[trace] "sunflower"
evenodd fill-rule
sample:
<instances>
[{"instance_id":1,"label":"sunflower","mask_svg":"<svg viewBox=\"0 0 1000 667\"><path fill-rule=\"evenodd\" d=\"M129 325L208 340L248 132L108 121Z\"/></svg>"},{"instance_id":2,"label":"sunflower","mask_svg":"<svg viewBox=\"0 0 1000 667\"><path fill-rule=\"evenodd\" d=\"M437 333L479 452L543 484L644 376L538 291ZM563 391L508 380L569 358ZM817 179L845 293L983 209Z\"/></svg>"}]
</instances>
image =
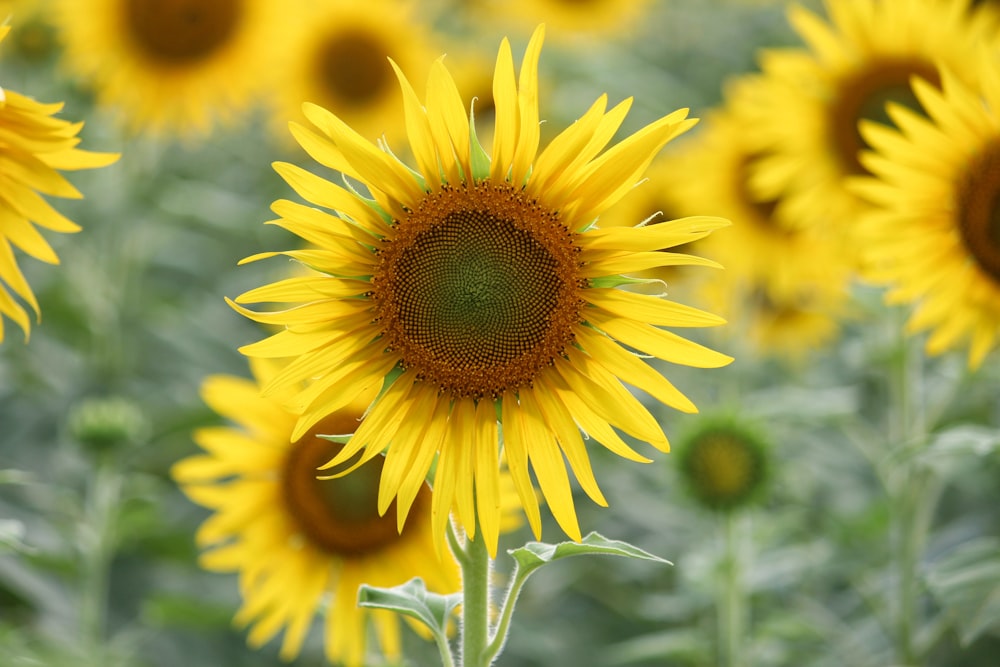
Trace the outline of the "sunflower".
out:
<instances>
[{"instance_id":1,"label":"sunflower","mask_svg":"<svg viewBox=\"0 0 1000 667\"><path fill-rule=\"evenodd\" d=\"M362 450L361 463L386 452L379 503L382 512L395 497L402 522L435 459L433 516L437 535L443 532L452 506L470 538L479 526L491 553L496 553L500 438L519 497L535 535L540 536L540 509L531 483L530 468L553 515L570 538L581 539L564 455L584 491L599 504L606 504L593 475L581 430L614 452L634 460L649 461L623 442L616 428L666 451L669 443L652 414L621 384L620 377L666 404L690 413L695 405L625 345L666 361L713 368L732 360L659 327L722 324L722 318L676 303L619 289L631 280L621 274L672 264L715 264L699 257L657 251L701 238L728 221L697 216L656 225L601 229L593 221L621 198L638 180L659 149L693 124L685 110L675 111L604 151L626 115L630 100L608 109L605 95L539 154L537 66L544 34L541 27L533 34L517 79L508 41L502 41L494 73L495 136L491 156L480 147L453 79L440 59L432 66L423 105L397 67L415 170L368 142L335 115L315 105L304 105L305 114L318 130L292 124L293 135L316 160L364 186L373 199L286 163L275 168L302 197L338 215L284 200L273 204L280 225L315 244L317 249L260 254L249 260L285 254L328 275L281 281L242 294L232 306L254 320L285 327L277 334L240 350L250 356L297 357L265 390L280 391L306 384L289 406L301 415L292 437L299 437L367 388L384 387L358 431L324 469L336 468ZM254 312L238 304L266 302L297 304L279 312Z\"/></svg>"},{"instance_id":2,"label":"sunflower","mask_svg":"<svg viewBox=\"0 0 1000 667\"><path fill-rule=\"evenodd\" d=\"M746 506L759 499L769 482L771 463L770 444L766 436L755 424L734 415L702 416L688 432L682 435L678 447L677 464L686 487L692 497L708 509L723 512L730 512Z\"/></svg>"},{"instance_id":3,"label":"sunflower","mask_svg":"<svg viewBox=\"0 0 1000 667\"><path fill-rule=\"evenodd\" d=\"M933 329L927 341L927 352L935 355L969 341L968 365L976 369L996 343L1000 330L1000 119L1000 71L990 56L983 55L977 63L982 87L972 88L950 72L944 72L943 91L923 80L914 80L914 90L929 118L895 105L889 109L898 131L867 123L861 129L873 152L863 154L862 161L873 177L857 179L853 184L858 192L879 207L865 218L867 255L870 261L866 275L874 281L892 286L886 295L889 302L915 304L906 328L912 333Z\"/></svg>"},{"instance_id":4,"label":"sunflower","mask_svg":"<svg viewBox=\"0 0 1000 667\"><path fill-rule=\"evenodd\" d=\"M235 617L240 626L251 626L247 642L257 648L284 628L281 656L287 660L296 657L318 608L326 606L325 645L327 659L353 667L362 665L366 649L366 624L371 620L382 652L393 660L400 658L400 633L398 620L392 612L356 607L359 585L394 586L420 576L430 590L448 594L460 588L456 563L434 556L448 551L435 543L430 529L431 491L425 484L418 489L405 530L398 532L394 506L383 517L375 512L382 458L364 464L348 478L323 481L316 479L316 469L342 447L315 434L354 431L367 404L357 399L329 415L293 441L289 439L297 419L285 411L277 400L260 397L260 386L278 371L272 363L254 362L255 381L232 376L210 376L201 387L205 402L218 413L236 424L199 429L193 437L205 452L176 463L171 474L191 500L215 512L199 529L196 541L205 549L200 562L209 570L239 573L243 605Z\"/></svg>"},{"instance_id":5,"label":"sunflower","mask_svg":"<svg viewBox=\"0 0 1000 667\"><path fill-rule=\"evenodd\" d=\"M400 107L401 99L389 59L408 72L426 72L426 64L429 60L429 30L424 27L410 3L393 0L333 0L301 14L295 27L289 31L281 83L275 90L273 113L281 137L286 139L288 119L305 120L300 112L303 102L314 103L332 111L370 140L386 135L391 140L405 135Z\"/></svg>"},{"instance_id":6,"label":"sunflower","mask_svg":"<svg viewBox=\"0 0 1000 667\"><path fill-rule=\"evenodd\" d=\"M939 0L825 0L828 21L797 5L789 8L789 20L808 47L764 51L760 61L770 91L756 99L761 103L753 131L770 150L757 165L753 188L771 198L788 197L789 219L803 225L832 226L843 231L866 207L845 185L845 178L864 172L857 153L866 146L857 126L862 118L886 123L885 101L893 100L916 107L917 103L908 84L914 74L937 85L942 67L966 73L977 44L985 39L987 22L970 18L960 3L946 3Z\"/></svg>"},{"instance_id":7,"label":"sunflower","mask_svg":"<svg viewBox=\"0 0 1000 667\"><path fill-rule=\"evenodd\" d=\"M59 264L59 258L34 225L56 232L67 233L79 231L80 227L52 208L39 193L58 197L79 198L83 196L58 172L101 167L112 163L120 156L116 154L90 152L76 148L80 141L77 135L84 124L66 121L53 116L63 108L61 103L43 104L12 91L0 89L0 343L4 339L3 316L8 317L21 327L27 337L30 332L30 319L24 308L13 296L21 297L40 318L39 304L18 266L14 248L46 263ZM10 26L1 26L0 42L10 30Z\"/></svg>"},{"instance_id":8,"label":"sunflower","mask_svg":"<svg viewBox=\"0 0 1000 667\"><path fill-rule=\"evenodd\" d=\"M178 134L189 137L206 133L216 121L231 123L240 116L274 76L274 46L282 37L283 20L291 5L261 0L53 0L57 25L65 45L64 64L71 73L93 83L101 103L117 109L129 130L160 135Z\"/></svg>"}]
</instances>

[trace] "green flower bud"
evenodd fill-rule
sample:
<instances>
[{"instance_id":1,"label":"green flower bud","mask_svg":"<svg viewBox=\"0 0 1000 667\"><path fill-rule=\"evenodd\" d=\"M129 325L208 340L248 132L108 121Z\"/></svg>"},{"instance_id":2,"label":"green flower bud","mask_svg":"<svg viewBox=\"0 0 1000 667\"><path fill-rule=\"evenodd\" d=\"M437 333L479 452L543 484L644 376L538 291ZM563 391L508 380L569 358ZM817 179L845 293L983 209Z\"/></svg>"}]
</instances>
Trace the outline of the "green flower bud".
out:
<instances>
[{"instance_id":1,"label":"green flower bud","mask_svg":"<svg viewBox=\"0 0 1000 667\"><path fill-rule=\"evenodd\" d=\"M769 441L756 427L738 418L720 417L702 417L694 427L680 439L676 450L679 469L686 486L692 497L711 510L724 512L734 510L747 505L758 499L768 482L771 463Z\"/></svg>"},{"instance_id":2,"label":"green flower bud","mask_svg":"<svg viewBox=\"0 0 1000 667\"><path fill-rule=\"evenodd\" d=\"M125 445L134 445L145 439L148 435L149 425L145 416L136 404L127 399L119 397L87 398L74 406L70 411L68 418L68 428L71 436L86 448L98 452L108 451Z\"/></svg>"}]
</instances>

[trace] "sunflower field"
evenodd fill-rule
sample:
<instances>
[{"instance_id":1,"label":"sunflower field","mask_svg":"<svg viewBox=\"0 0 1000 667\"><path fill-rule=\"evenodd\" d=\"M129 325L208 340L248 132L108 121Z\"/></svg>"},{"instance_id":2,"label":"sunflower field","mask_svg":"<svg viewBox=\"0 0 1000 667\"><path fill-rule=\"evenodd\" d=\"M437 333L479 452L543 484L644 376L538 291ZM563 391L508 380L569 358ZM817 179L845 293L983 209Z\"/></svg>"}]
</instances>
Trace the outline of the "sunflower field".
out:
<instances>
[{"instance_id":1,"label":"sunflower field","mask_svg":"<svg viewBox=\"0 0 1000 667\"><path fill-rule=\"evenodd\" d=\"M964 0L0 0L0 297L0 667L342 666L347 667L1000 667L1000 1Z\"/></svg>"}]
</instances>

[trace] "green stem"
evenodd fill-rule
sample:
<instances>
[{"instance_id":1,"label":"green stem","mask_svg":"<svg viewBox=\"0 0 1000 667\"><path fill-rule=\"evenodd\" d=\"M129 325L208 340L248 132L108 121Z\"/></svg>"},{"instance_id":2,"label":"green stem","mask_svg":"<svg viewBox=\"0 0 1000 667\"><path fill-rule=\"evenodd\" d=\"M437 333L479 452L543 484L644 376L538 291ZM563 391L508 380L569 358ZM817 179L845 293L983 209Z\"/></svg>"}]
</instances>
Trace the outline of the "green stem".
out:
<instances>
[{"instance_id":1,"label":"green stem","mask_svg":"<svg viewBox=\"0 0 1000 667\"><path fill-rule=\"evenodd\" d=\"M723 667L740 667L744 664L742 647L744 630L745 596L739 538L739 518L734 512L726 512L724 519L724 556L722 584L723 589L719 595L718 603L719 647L723 657L720 663Z\"/></svg>"},{"instance_id":2,"label":"green stem","mask_svg":"<svg viewBox=\"0 0 1000 667\"><path fill-rule=\"evenodd\" d=\"M434 635L435 642L439 651L443 667L454 667L454 661L449 643L446 634L435 632Z\"/></svg>"},{"instance_id":3,"label":"green stem","mask_svg":"<svg viewBox=\"0 0 1000 667\"><path fill-rule=\"evenodd\" d=\"M892 508L891 520L892 550L897 583L894 639L895 660L898 665L914 667L922 662L915 638L919 611L920 580L918 570L931 525L939 491L934 474L920 463L913 450L923 447L926 436L922 390L922 352L914 347L918 341L905 336L903 325L906 312L899 310L894 323L900 337L899 352L893 379L893 397L890 430L891 445L901 456L890 457L895 467L902 461L904 470L885 470L886 478L893 480L890 489Z\"/></svg>"},{"instance_id":4,"label":"green stem","mask_svg":"<svg viewBox=\"0 0 1000 667\"><path fill-rule=\"evenodd\" d=\"M111 563L115 549L115 512L119 501L122 478L115 464L106 460L99 462L86 499L86 513L80 542L82 569L80 583L80 624L83 643L95 664L100 664L106 633L107 594Z\"/></svg>"},{"instance_id":5,"label":"green stem","mask_svg":"<svg viewBox=\"0 0 1000 667\"><path fill-rule=\"evenodd\" d=\"M486 655L489 633L489 600L492 563L483 538L480 534L478 539L467 539L464 552L466 557L461 563L463 591L461 651L462 658L461 663L462 667L488 667L493 660Z\"/></svg>"},{"instance_id":6,"label":"green stem","mask_svg":"<svg viewBox=\"0 0 1000 667\"><path fill-rule=\"evenodd\" d=\"M485 664L490 665L503 648L508 635L514 608L521 591L528 577L520 573L519 569L515 564L515 569L511 576L513 581L507 591L502 607L499 619L492 638L487 649Z\"/></svg>"}]
</instances>

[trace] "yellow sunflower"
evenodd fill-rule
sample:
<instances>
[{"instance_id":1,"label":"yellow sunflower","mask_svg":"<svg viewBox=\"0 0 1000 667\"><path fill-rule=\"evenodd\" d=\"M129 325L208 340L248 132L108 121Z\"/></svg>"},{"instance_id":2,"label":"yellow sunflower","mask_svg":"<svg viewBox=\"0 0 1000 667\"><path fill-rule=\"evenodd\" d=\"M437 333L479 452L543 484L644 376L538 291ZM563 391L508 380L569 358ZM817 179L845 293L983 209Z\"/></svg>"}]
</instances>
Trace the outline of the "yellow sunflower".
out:
<instances>
[{"instance_id":1,"label":"yellow sunflower","mask_svg":"<svg viewBox=\"0 0 1000 667\"><path fill-rule=\"evenodd\" d=\"M385 135L390 141L406 135L400 110L401 100L390 59L409 74L427 72L429 30L423 26L411 3L394 0L332 0L320 3L301 13L295 27L288 34L281 82L275 87L273 113L281 138L287 138L287 124L290 119L304 121L301 111L303 102L314 103L334 112L367 138L373 140Z\"/></svg>"},{"instance_id":2,"label":"yellow sunflower","mask_svg":"<svg viewBox=\"0 0 1000 667\"><path fill-rule=\"evenodd\" d=\"M65 46L64 65L71 73L93 83L101 103L116 109L129 130L157 135L174 134L190 137L207 132L215 121L230 123L242 115L274 77L275 45L283 38L282 23L292 4L258 0L53 0L57 25Z\"/></svg>"},{"instance_id":3,"label":"yellow sunflower","mask_svg":"<svg viewBox=\"0 0 1000 667\"><path fill-rule=\"evenodd\" d=\"M531 483L530 468L553 515L570 538L581 538L564 456L584 491L597 503L606 504L594 478L581 429L610 450L633 460L648 461L623 442L617 428L666 452L668 442L654 416L622 385L621 378L674 408L694 412L695 406L660 374L624 345L664 360L697 367L718 367L732 360L660 327L718 325L722 318L677 303L620 289L623 274L671 264L715 264L701 258L659 250L701 238L728 222L719 218L695 217L640 227L598 228L594 219L632 188L661 147L693 124L684 109L666 116L604 151L626 115L630 100L608 109L606 95L539 153L538 62L544 33L540 27L530 40L518 79L507 40L501 43L494 74L495 129L492 155L487 155L471 131L467 108L441 59L432 65L423 104L397 68L415 170L368 142L334 114L312 104L303 108L316 130L292 123L293 135L315 159L365 187L372 199L286 163L275 168L302 197L337 214L287 201L273 204L281 225L316 245L318 249L261 254L250 260L285 254L328 275L278 282L242 294L232 306L254 320L285 327L276 335L241 349L248 356L297 357L265 390L277 392L306 383L289 406L301 415L292 437L299 437L370 386L384 387L361 427L326 468L339 466L363 449L362 462L386 452L379 503L382 512L395 497L402 522L436 458L433 513L436 534L442 533L453 504L462 527L472 537L479 526L491 553L496 553L499 510L498 490L500 440L530 526L540 536L540 509ZM289 310L256 313L238 304L265 302L292 303Z\"/></svg>"},{"instance_id":4,"label":"yellow sunflower","mask_svg":"<svg viewBox=\"0 0 1000 667\"><path fill-rule=\"evenodd\" d=\"M887 294L888 302L915 304L907 329L912 333L933 329L927 343L927 353L938 354L968 341L970 367L977 368L996 343L1000 328L1000 109L1000 71L991 55L980 58L978 70L981 87L973 89L947 70L943 75L943 91L922 80L914 81L914 90L929 118L894 105L889 112L900 131L865 123L861 130L874 152L862 155L863 164L874 177L858 179L851 185L879 208L865 218L868 278L892 286Z\"/></svg>"},{"instance_id":5,"label":"yellow sunflower","mask_svg":"<svg viewBox=\"0 0 1000 667\"><path fill-rule=\"evenodd\" d=\"M0 343L4 339L3 316L8 317L21 327L27 337L30 332L30 317L14 295L24 300L40 318L40 310L36 297L19 269L14 248L51 265L60 263L56 253L39 232L36 226L60 233L78 232L80 227L56 211L40 194L78 199L83 196L58 172L107 166L119 158L118 154L89 152L76 148L83 123L74 123L54 117L63 108L61 103L43 104L12 91L0 89ZM0 42L11 29L2 25L0 32Z\"/></svg>"},{"instance_id":6,"label":"yellow sunflower","mask_svg":"<svg viewBox=\"0 0 1000 667\"><path fill-rule=\"evenodd\" d=\"M325 647L328 660L354 667L362 666L366 652L366 627L370 619L383 655L397 661L400 654L399 620L392 612L357 607L358 589L363 584L390 588L420 576L432 592L451 593L460 588L457 566L451 559L439 559L435 553L448 554L430 531L431 491L425 484L418 489L405 530L399 533L393 506L384 517L375 512L382 458L367 462L350 476L335 480L317 480L315 471L343 446L315 436L324 432L350 432L356 428L367 404L362 395L330 414L293 441L289 440L297 418L285 411L277 400L260 397L260 386L274 376L278 368L258 361L252 365L257 381L222 375L209 377L201 388L205 402L218 413L236 424L199 429L193 437L205 452L177 462L171 473L191 500L214 511L198 530L197 541L205 550L200 561L209 570L239 573L243 605L235 617L239 626L251 626L247 642L258 648L284 628L281 656L288 661L297 655L317 610L325 608Z\"/></svg>"},{"instance_id":7,"label":"yellow sunflower","mask_svg":"<svg viewBox=\"0 0 1000 667\"><path fill-rule=\"evenodd\" d=\"M913 74L937 84L941 66L966 74L977 44L985 39L987 23L969 18L961 2L947 3L936 0L826 0L827 20L797 5L790 8L788 15L793 27L807 44L807 49L766 50L760 62L770 91L756 99L761 104L753 132L772 151L758 162L753 188L773 199L788 197L789 219L803 225L833 226L844 230L865 207L845 186L845 177L863 172L857 153L866 146L857 128L861 118L887 123L884 108L889 99L916 106L908 81Z\"/></svg>"}]
</instances>

